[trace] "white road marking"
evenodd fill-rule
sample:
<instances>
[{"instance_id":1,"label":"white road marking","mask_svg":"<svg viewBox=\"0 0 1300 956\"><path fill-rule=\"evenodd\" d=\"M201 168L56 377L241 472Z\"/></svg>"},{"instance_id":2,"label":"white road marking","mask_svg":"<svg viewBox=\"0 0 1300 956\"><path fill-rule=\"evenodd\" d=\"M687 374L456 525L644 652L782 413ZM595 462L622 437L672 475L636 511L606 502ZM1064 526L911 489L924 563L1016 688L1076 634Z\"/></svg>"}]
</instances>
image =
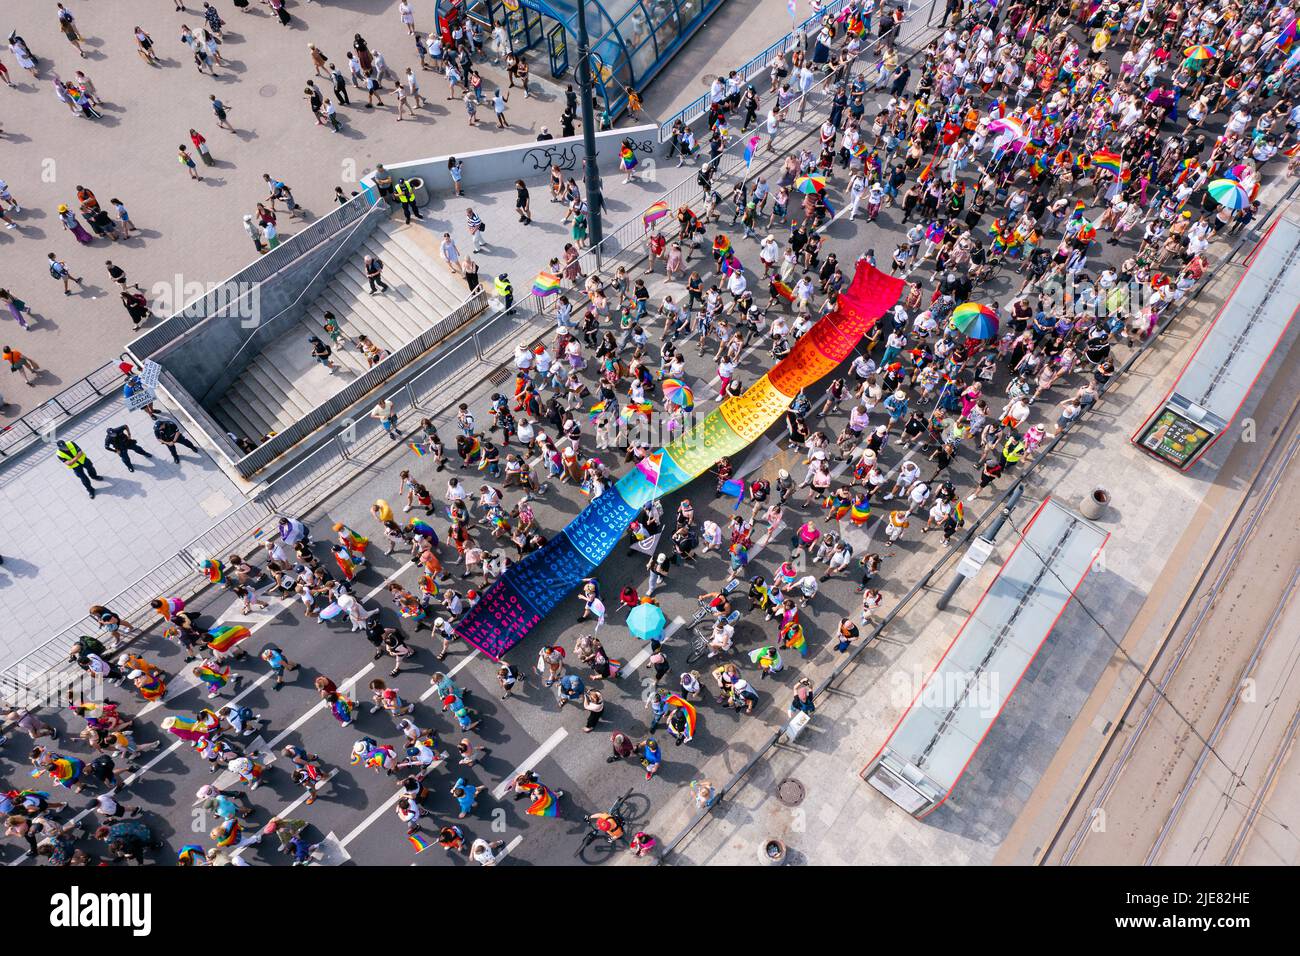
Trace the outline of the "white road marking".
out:
<instances>
[{"instance_id":1,"label":"white road marking","mask_svg":"<svg viewBox=\"0 0 1300 956\"><path fill-rule=\"evenodd\" d=\"M275 816L283 819L307 800L310 792L304 791L299 797L281 809ZM327 774L318 786L318 789L326 784L339 772L337 768ZM247 847L241 847L232 854L234 856L240 856Z\"/></svg>"},{"instance_id":2,"label":"white road marking","mask_svg":"<svg viewBox=\"0 0 1300 956\"><path fill-rule=\"evenodd\" d=\"M560 727L516 768L499 783L492 791L492 796L499 801L512 788L516 777L531 770L569 735L566 728Z\"/></svg>"},{"instance_id":3,"label":"white road marking","mask_svg":"<svg viewBox=\"0 0 1300 956\"><path fill-rule=\"evenodd\" d=\"M629 674L639 668L647 660L651 653L650 641L645 641L639 651L625 664L621 673ZM661 642L668 641L685 623L685 619L678 615L669 625L660 639Z\"/></svg>"}]
</instances>

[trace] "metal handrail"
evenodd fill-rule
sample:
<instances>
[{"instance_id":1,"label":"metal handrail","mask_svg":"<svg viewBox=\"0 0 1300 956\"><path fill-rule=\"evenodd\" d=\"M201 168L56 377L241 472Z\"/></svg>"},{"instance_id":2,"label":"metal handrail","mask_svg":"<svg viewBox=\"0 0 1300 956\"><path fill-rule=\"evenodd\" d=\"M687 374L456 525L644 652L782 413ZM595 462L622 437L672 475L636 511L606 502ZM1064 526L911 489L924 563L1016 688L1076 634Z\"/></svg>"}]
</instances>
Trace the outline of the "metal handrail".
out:
<instances>
[{"instance_id":1,"label":"metal handrail","mask_svg":"<svg viewBox=\"0 0 1300 956\"><path fill-rule=\"evenodd\" d=\"M1231 264L1241 249L1261 239L1264 224L1274 217L1292 198L1300 187L1300 181L1292 182L1284 194L1272 203L1268 211L1240 236L1226 255L1207 270L1191 293L1168 308L1160 324L1098 391L1097 401L1082 413L1073 425L1064 428L1043 446L1042 451L1027 464L1017 480L966 529L959 541L939 554L934 563L877 624L868 637L854 646L813 691L814 700L831 688L847 669L855 665L860 654L881 637L882 633L943 568L957 559L990 517L1000 517L1010 500L1023 494L1028 480L1055 449L1074 432L1079 421L1091 416L1105 396L1199 296L1221 269ZM706 820L723 800L781 740L785 731L784 727L776 730L764 745L719 789L715 798L709 805L699 810L666 846L658 861L661 865L698 825Z\"/></svg>"},{"instance_id":2,"label":"metal handrail","mask_svg":"<svg viewBox=\"0 0 1300 956\"><path fill-rule=\"evenodd\" d=\"M216 318L231 305L244 299L247 291L217 312L209 314L205 303L217 294L241 284L258 285L282 270L361 216L374 204L364 191L315 221L226 280L216 285L128 344L128 351L134 356L145 358L155 353L164 346L173 343L210 318Z\"/></svg>"},{"instance_id":3,"label":"metal handrail","mask_svg":"<svg viewBox=\"0 0 1300 956\"><path fill-rule=\"evenodd\" d=\"M235 366L240 355L255 341L260 341L259 336L275 322L281 316L296 308L308 293L319 293L319 289L315 286L316 280L328 269L334 266L342 249L337 249L326 260L324 264L315 272L295 299L271 318L264 321L259 320L258 326L227 362L226 366ZM375 204L359 217L328 237L332 241L344 236L344 233L354 231L367 221L367 217L380 206ZM199 400L202 405L211 395L215 387L209 388ZM323 243L317 243L313 250Z\"/></svg>"}]
</instances>

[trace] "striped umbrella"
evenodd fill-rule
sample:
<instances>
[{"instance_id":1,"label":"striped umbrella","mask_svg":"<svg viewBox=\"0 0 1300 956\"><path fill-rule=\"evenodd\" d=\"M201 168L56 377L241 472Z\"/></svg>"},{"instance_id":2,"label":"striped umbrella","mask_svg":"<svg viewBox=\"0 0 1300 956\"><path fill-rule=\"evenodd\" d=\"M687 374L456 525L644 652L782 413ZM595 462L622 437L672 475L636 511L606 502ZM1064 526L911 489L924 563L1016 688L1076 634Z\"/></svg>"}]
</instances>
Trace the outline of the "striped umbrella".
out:
<instances>
[{"instance_id":1,"label":"striped umbrella","mask_svg":"<svg viewBox=\"0 0 1300 956\"><path fill-rule=\"evenodd\" d=\"M968 338L986 340L996 336L999 324L996 311L987 305L972 302L968 302L956 307L950 317L950 325Z\"/></svg>"},{"instance_id":2,"label":"striped umbrella","mask_svg":"<svg viewBox=\"0 0 1300 956\"><path fill-rule=\"evenodd\" d=\"M1245 187L1240 183L1230 179L1218 179L1210 182L1206 188L1213 198L1222 205L1232 209L1242 209L1250 204L1250 196Z\"/></svg>"},{"instance_id":3,"label":"striped umbrella","mask_svg":"<svg viewBox=\"0 0 1300 956\"><path fill-rule=\"evenodd\" d=\"M823 192L826 186L826 178L821 176L803 176L797 178L794 183L796 190L801 193L806 194L813 194Z\"/></svg>"}]
</instances>

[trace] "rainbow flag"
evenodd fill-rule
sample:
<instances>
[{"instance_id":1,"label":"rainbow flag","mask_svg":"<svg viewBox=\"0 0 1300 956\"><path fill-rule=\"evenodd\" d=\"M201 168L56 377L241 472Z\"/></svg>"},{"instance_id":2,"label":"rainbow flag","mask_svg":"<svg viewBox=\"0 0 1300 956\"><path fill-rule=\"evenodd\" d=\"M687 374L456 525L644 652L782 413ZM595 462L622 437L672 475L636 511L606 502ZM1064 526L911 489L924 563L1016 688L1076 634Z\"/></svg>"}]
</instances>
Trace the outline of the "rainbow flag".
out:
<instances>
[{"instance_id":1,"label":"rainbow flag","mask_svg":"<svg viewBox=\"0 0 1300 956\"><path fill-rule=\"evenodd\" d=\"M432 575L426 574L421 577L420 587L422 592L430 597L436 597L439 592L439 588L436 581Z\"/></svg>"},{"instance_id":2,"label":"rainbow flag","mask_svg":"<svg viewBox=\"0 0 1300 956\"><path fill-rule=\"evenodd\" d=\"M1080 200L1076 202L1070 217L1073 220L1083 218L1085 212L1087 207L1084 201Z\"/></svg>"},{"instance_id":3,"label":"rainbow flag","mask_svg":"<svg viewBox=\"0 0 1300 956\"><path fill-rule=\"evenodd\" d=\"M680 708L685 712L688 725L687 739L693 738L696 731L698 715L695 707L683 698L675 694L670 694L665 698L665 702L668 706Z\"/></svg>"},{"instance_id":4,"label":"rainbow flag","mask_svg":"<svg viewBox=\"0 0 1300 956\"><path fill-rule=\"evenodd\" d=\"M358 555L363 553L368 545L369 539L346 526L341 526L336 529L340 536L340 541L347 550Z\"/></svg>"},{"instance_id":5,"label":"rainbow flag","mask_svg":"<svg viewBox=\"0 0 1300 956\"><path fill-rule=\"evenodd\" d=\"M561 276L543 270L536 276L532 288L533 296L544 297L560 292Z\"/></svg>"},{"instance_id":6,"label":"rainbow flag","mask_svg":"<svg viewBox=\"0 0 1300 956\"><path fill-rule=\"evenodd\" d=\"M793 621L781 628L780 635L785 647L797 650L801 656L807 656L807 642L801 625L797 621Z\"/></svg>"},{"instance_id":7,"label":"rainbow flag","mask_svg":"<svg viewBox=\"0 0 1300 956\"><path fill-rule=\"evenodd\" d=\"M593 422L606 410L607 404L604 400L592 406L589 410L589 420Z\"/></svg>"},{"instance_id":8,"label":"rainbow flag","mask_svg":"<svg viewBox=\"0 0 1300 956\"><path fill-rule=\"evenodd\" d=\"M629 421L637 414L642 414L648 417L653 411L653 403L630 403L623 406L621 410L621 416L625 421Z\"/></svg>"},{"instance_id":9,"label":"rainbow flag","mask_svg":"<svg viewBox=\"0 0 1300 956\"><path fill-rule=\"evenodd\" d=\"M357 566L346 549L335 551L335 558L338 566L346 581L352 581L356 574L357 570Z\"/></svg>"},{"instance_id":10,"label":"rainbow flag","mask_svg":"<svg viewBox=\"0 0 1300 956\"><path fill-rule=\"evenodd\" d=\"M964 503L959 500L955 506L953 514L958 527L964 526Z\"/></svg>"},{"instance_id":11,"label":"rainbow flag","mask_svg":"<svg viewBox=\"0 0 1300 956\"><path fill-rule=\"evenodd\" d=\"M178 861L185 864L196 865L206 861L205 853L203 849L200 845L192 844L188 844L181 847L178 852Z\"/></svg>"},{"instance_id":12,"label":"rainbow flag","mask_svg":"<svg viewBox=\"0 0 1300 956\"><path fill-rule=\"evenodd\" d=\"M82 765L81 761L57 755L45 769L49 776L61 785L67 787L80 775Z\"/></svg>"},{"instance_id":13,"label":"rainbow flag","mask_svg":"<svg viewBox=\"0 0 1300 956\"><path fill-rule=\"evenodd\" d=\"M331 710L334 716L342 723L350 722L352 718L354 707L353 702L340 695L331 703Z\"/></svg>"},{"instance_id":14,"label":"rainbow flag","mask_svg":"<svg viewBox=\"0 0 1300 956\"><path fill-rule=\"evenodd\" d=\"M728 252L721 262L722 269L722 273L727 276L737 272L743 272L743 267L736 256L729 249Z\"/></svg>"},{"instance_id":15,"label":"rainbow flag","mask_svg":"<svg viewBox=\"0 0 1300 956\"><path fill-rule=\"evenodd\" d=\"M228 666L220 671L206 663L195 668L194 672L198 679L213 690L218 690L226 685L229 680L230 669Z\"/></svg>"},{"instance_id":16,"label":"rainbow flag","mask_svg":"<svg viewBox=\"0 0 1300 956\"><path fill-rule=\"evenodd\" d=\"M427 522L420 518L411 518L408 523L408 529L414 533L425 537L436 538L436 533L432 526Z\"/></svg>"},{"instance_id":17,"label":"rainbow flag","mask_svg":"<svg viewBox=\"0 0 1300 956\"><path fill-rule=\"evenodd\" d=\"M1122 166L1122 157L1116 153L1104 150L1093 152L1092 161L1094 166L1100 168L1117 175L1121 172Z\"/></svg>"},{"instance_id":18,"label":"rainbow flag","mask_svg":"<svg viewBox=\"0 0 1300 956\"><path fill-rule=\"evenodd\" d=\"M434 844L432 840L424 837L421 833L408 834L408 839L416 854L422 853Z\"/></svg>"},{"instance_id":19,"label":"rainbow flag","mask_svg":"<svg viewBox=\"0 0 1300 956\"><path fill-rule=\"evenodd\" d=\"M224 570L222 564L218 561L211 559L207 559L199 563L199 571L212 583L220 583L224 578Z\"/></svg>"},{"instance_id":20,"label":"rainbow flag","mask_svg":"<svg viewBox=\"0 0 1300 956\"><path fill-rule=\"evenodd\" d=\"M855 525L862 525L869 519L871 512L870 503L864 500L862 501L855 500L852 505L849 512L849 519Z\"/></svg>"},{"instance_id":21,"label":"rainbow flag","mask_svg":"<svg viewBox=\"0 0 1300 956\"><path fill-rule=\"evenodd\" d=\"M468 460L481 451L481 443L477 437L471 437L469 446L464 456L466 460Z\"/></svg>"},{"instance_id":22,"label":"rainbow flag","mask_svg":"<svg viewBox=\"0 0 1300 956\"><path fill-rule=\"evenodd\" d=\"M209 640L206 642L208 647L217 653L222 654L230 652L239 643L252 635L249 629L241 625L227 624L214 627L207 632Z\"/></svg>"},{"instance_id":23,"label":"rainbow flag","mask_svg":"<svg viewBox=\"0 0 1300 956\"><path fill-rule=\"evenodd\" d=\"M534 784L531 788L535 796L533 801L526 810L527 815L546 817L558 817L558 801L550 790L541 784Z\"/></svg>"},{"instance_id":24,"label":"rainbow flag","mask_svg":"<svg viewBox=\"0 0 1300 956\"><path fill-rule=\"evenodd\" d=\"M788 302L793 302L794 298L794 294L791 288L787 285L779 280L773 280L771 286L776 295Z\"/></svg>"},{"instance_id":25,"label":"rainbow flag","mask_svg":"<svg viewBox=\"0 0 1300 956\"><path fill-rule=\"evenodd\" d=\"M414 452L417 457L424 457L427 453L421 444L414 442L409 442L408 446L412 452Z\"/></svg>"},{"instance_id":26,"label":"rainbow flag","mask_svg":"<svg viewBox=\"0 0 1300 956\"><path fill-rule=\"evenodd\" d=\"M647 231L651 224L668 215L669 211L669 206L666 200L658 200L646 209L643 215L643 225Z\"/></svg>"},{"instance_id":27,"label":"rainbow flag","mask_svg":"<svg viewBox=\"0 0 1300 956\"><path fill-rule=\"evenodd\" d=\"M760 136L754 135L748 141L743 153L743 158L747 169L751 165L754 157L757 151L757 147L761 140Z\"/></svg>"},{"instance_id":28,"label":"rainbow flag","mask_svg":"<svg viewBox=\"0 0 1300 956\"><path fill-rule=\"evenodd\" d=\"M620 165L623 170L628 171L635 169L638 164L634 151L627 146L623 146L620 151Z\"/></svg>"},{"instance_id":29,"label":"rainbow flag","mask_svg":"<svg viewBox=\"0 0 1300 956\"><path fill-rule=\"evenodd\" d=\"M1284 52L1288 53L1297 36L1297 21L1293 18L1284 26L1275 41L1276 46Z\"/></svg>"}]
</instances>

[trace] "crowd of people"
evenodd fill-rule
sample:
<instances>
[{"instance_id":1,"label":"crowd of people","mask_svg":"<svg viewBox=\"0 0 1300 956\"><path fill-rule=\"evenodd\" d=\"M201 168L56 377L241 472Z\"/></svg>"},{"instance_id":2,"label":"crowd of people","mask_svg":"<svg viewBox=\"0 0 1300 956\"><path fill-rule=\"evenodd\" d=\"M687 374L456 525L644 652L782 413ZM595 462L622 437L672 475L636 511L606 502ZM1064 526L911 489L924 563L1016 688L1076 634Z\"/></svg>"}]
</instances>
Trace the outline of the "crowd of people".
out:
<instances>
[{"instance_id":1,"label":"crowd of people","mask_svg":"<svg viewBox=\"0 0 1300 956\"><path fill-rule=\"evenodd\" d=\"M543 527L534 503L569 496L579 508L653 451L639 425L654 419L669 436L690 427L692 406L736 395L838 304L857 263L876 265L906 279L905 291L820 394L799 394L784 416L782 462L745 475L727 458L675 505L646 504L626 531L636 577L615 588L592 576L576 595L577 633L499 662L495 678L506 706L524 680L550 690L561 713L580 712L584 733L604 729L606 702L640 693L618 684L626 669L597 636L609 617L680 599L697 605L710 631L701 668L690 667L680 640L653 640L641 665L652 674L643 728L614 727L607 760L634 764L649 782L716 711L784 720L817 710L811 677L818 652L849 653L871 634L899 553L955 541L969 503L1013 474L1099 400L1124 352L1150 336L1171 308L1191 295L1229 241L1260 213L1259 187L1299 150L1300 123L1291 53L1297 27L1285 3L1068 2L948 3L936 37L911 58L895 47L901 9L855 0L774 66L767 90L720 76L702 136L712 145L698 175L700 201L678 207L671 227L647 230L645 273L585 274L574 242L549 267L562 281L550 344L516 347L513 385L477 414L466 400L443 423L427 417L402 432L390 407L375 414L418 452L364 524L317 526L282 517L259 553L206 559L202 579L229 591L247 614L272 600L295 603L308 622L361 635L395 679L414 658L432 654L433 720L383 678L370 681L370 709L393 720L388 735L361 734L347 756L285 747L282 767L314 804L341 762L395 779L398 825L419 851L432 844L491 866L506 849L470 821L482 816L480 709L441 661L464 650L455 627L493 581L560 529ZM232 788L200 787L195 801L218 816L210 845L179 848L181 865L247 863L242 850L272 834L297 864L320 856L303 819L247 823L270 756L246 744L265 722L240 701L240 673L264 664L278 691L299 669L275 644L248 655L249 629L207 620L175 594L155 600L159 631L178 645L209 706L162 720L156 740L136 741L137 721L115 704L68 699L86 761L34 712L12 711L6 725L31 737L30 768L67 792L94 791L97 827L59 821L68 804L39 789L5 796L6 832L56 864L145 859L159 845L144 808L122 804L120 767L135 771L139 754L175 737L211 768L233 774ZM93 608L102 633L81 639L70 658L90 676L119 682L146 705L167 700L171 676L147 659L151 638L109 608ZM815 141L724 189L715 160L736 135L772 138L817 82ZM386 582L376 603L359 586L379 545L410 560L419 583ZM557 816L564 795L527 770L510 787L531 816ZM350 728L365 704L325 674L314 685L335 721ZM624 841L627 820L599 812L588 821L610 841ZM895 245L887 262L862 240L887 228ZM825 584L848 578L862 605L846 607ZM716 363L716 379L689 375L691 351ZM681 128L672 148L694 162L696 134ZM552 197L587 214L561 177ZM715 800L711 783L692 786L698 807ZM656 838L639 830L629 845L648 853ZM863 216L865 232L833 225ZM434 769L446 771L447 786L429 786ZM882 44L864 56L873 28Z\"/></svg>"}]
</instances>

